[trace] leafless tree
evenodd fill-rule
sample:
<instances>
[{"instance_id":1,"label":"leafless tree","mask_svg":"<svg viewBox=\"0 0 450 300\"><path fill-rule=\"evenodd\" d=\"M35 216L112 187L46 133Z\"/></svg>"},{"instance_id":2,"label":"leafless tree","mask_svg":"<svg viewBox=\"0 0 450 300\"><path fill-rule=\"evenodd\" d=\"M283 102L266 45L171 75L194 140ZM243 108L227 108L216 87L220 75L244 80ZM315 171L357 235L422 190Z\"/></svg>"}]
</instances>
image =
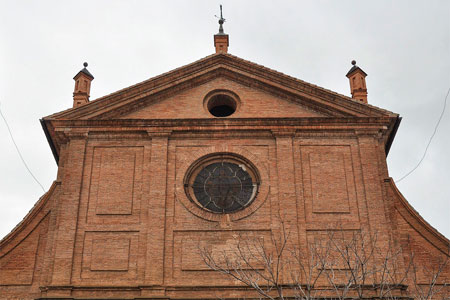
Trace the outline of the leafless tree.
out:
<instances>
[{"instance_id":1,"label":"leafless tree","mask_svg":"<svg viewBox=\"0 0 450 300\"><path fill-rule=\"evenodd\" d=\"M395 298L395 292L405 287L404 283L407 277L408 271L404 269L399 268L399 260L402 259L401 250L394 248L390 242L383 252L378 245L378 234L369 234L359 231L345 231L340 229L338 230L328 230L322 240L325 245L317 249L325 267L324 273L326 276L328 283L334 290L333 297L340 299L361 299L371 297L390 299ZM321 255L324 251L327 255Z\"/></svg>"},{"instance_id":2,"label":"leafless tree","mask_svg":"<svg viewBox=\"0 0 450 300\"><path fill-rule=\"evenodd\" d=\"M413 281L414 289L412 293L415 299L433 299L438 287L443 288L436 284L448 261L448 257L437 265L435 269L429 270L430 281L426 284L419 284L416 276L417 266L411 254L409 261L405 262L402 250L389 242L387 247L380 249L377 234L367 234L358 230L353 231L339 230L326 230L314 239L309 240L307 249L301 249L289 242L290 236L282 221L281 237L276 238L272 234L269 242L261 238L238 235L235 239L232 251L228 250L218 253L213 253L204 246L199 249L203 260L210 269L225 274L251 288L259 294L259 299L316 299L321 298L344 299L362 299L366 298L393 299L406 298L402 292L406 290L408 278Z\"/></svg>"},{"instance_id":3,"label":"leafless tree","mask_svg":"<svg viewBox=\"0 0 450 300\"><path fill-rule=\"evenodd\" d=\"M415 299L422 300L428 300L440 298L443 299L450 299L449 289L450 283L450 278L445 278L445 282L439 284L439 279L442 279L443 272L449 263L450 251L448 251L448 254L440 256L431 266L424 266L417 263L413 252L410 257L411 272L409 272L412 278L412 289L411 289ZM419 271L423 273L420 280L418 275Z\"/></svg>"},{"instance_id":4,"label":"leafless tree","mask_svg":"<svg viewBox=\"0 0 450 300\"><path fill-rule=\"evenodd\" d=\"M286 251L286 247L288 242L288 236L285 236L280 243L272 237L270 242L276 247L273 248L265 244L269 242L261 238L244 238L240 235L235 241L233 253L225 250L220 253L214 254L206 248L200 249L201 256L208 267L214 270L230 276L236 280L254 289L264 299L284 299L284 287L281 282L281 276L285 267L282 258Z\"/></svg>"}]
</instances>

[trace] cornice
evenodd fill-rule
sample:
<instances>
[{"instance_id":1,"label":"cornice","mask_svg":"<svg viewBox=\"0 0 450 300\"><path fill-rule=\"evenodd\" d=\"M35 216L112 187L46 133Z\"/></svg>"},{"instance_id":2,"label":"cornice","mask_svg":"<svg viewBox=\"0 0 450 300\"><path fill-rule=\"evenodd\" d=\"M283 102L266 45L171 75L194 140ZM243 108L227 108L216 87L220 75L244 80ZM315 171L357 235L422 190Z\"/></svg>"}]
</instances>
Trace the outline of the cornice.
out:
<instances>
[{"instance_id":1,"label":"cornice","mask_svg":"<svg viewBox=\"0 0 450 300\"><path fill-rule=\"evenodd\" d=\"M383 136L387 154L395 132L395 122L387 121L398 118L397 114L357 101L348 97L325 89L229 54L213 54L188 65L184 66L92 101L85 105L48 116L42 119L41 122L56 160L59 161L59 147L70 137L66 134L56 131L56 127L81 128L86 126L91 128L104 126L109 127L121 126L130 127L161 128L170 127L170 130L204 130L212 127L229 126L229 130L237 126L254 126L258 130L262 128L272 130L274 126L305 126L304 122L308 122L314 125L318 122L325 126L329 126L330 119L341 127L343 122L349 124L355 123L355 118L370 120L374 118L381 119L385 118L389 134ZM315 121L310 118L303 119L247 119L238 121L230 119L223 120L197 119L147 120L125 120L127 114L184 91L219 77L224 78L271 94L323 115L320 121ZM73 138L86 138L81 135Z\"/></svg>"},{"instance_id":2,"label":"cornice","mask_svg":"<svg viewBox=\"0 0 450 300\"><path fill-rule=\"evenodd\" d=\"M167 138L172 134L172 130L166 129L159 130L157 129L149 129L151 130L147 130L147 134L152 138Z\"/></svg>"},{"instance_id":3,"label":"cornice","mask_svg":"<svg viewBox=\"0 0 450 300\"><path fill-rule=\"evenodd\" d=\"M363 115L368 116L395 115L390 112L355 100L346 96L328 90L256 64L239 58L229 54L215 54L183 67L174 70L117 92L92 101L86 105L71 109L45 117L44 119L55 119L100 118L118 117L123 113L123 107L129 105L131 110L143 104L148 105L150 101L146 98L151 97L153 101L157 101L164 93L173 94L219 76L225 76L247 84L251 83L255 86L285 97L287 96L304 103L307 107L311 104L317 109L324 112L329 111L333 115Z\"/></svg>"},{"instance_id":4,"label":"cornice","mask_svg":"<svg viewBox=\"0 0 450 300\"><path fill-rule=\"evenodd\" d=\"M294 126L294 128L279 128L273 129L271 130L272 134L275 138L293 138L295 135L297 130Z\"/></svg>"},{"instance_id":5,"label":"cornice","mask_svg":"<svg viewBox=\"0 0 450 300\"><path fill-rule=\"evenodd\" d=\"M84 127L111 127L121 131L121 127L154 127L156 131L169 130L174 127L179 128L185 127L185 130L189 130L193 127L201 127L222 126L226 127L235 126L254 126L258 127L277 126L329 126L333 125L338 126L364 125L388 126L397 118L383 116L381 117L348 117L344 118L336 117L319 117L297 118L213 118L179 119L101 119L49 120L45 120L53 127L55 131L69 130L72 132L80 134L88 129Z\"/></svg>"},{"instance_id":6,"label":"cornice","mask_svg":"<svg viewBox=\"0 0 450 300\"><path fill-rule=\"evenodd\" d=\"M342 136L371 136L386 139L390 133L391 123L395 122L396 118L384 117L367 117L331 118L313 117L315 118L251 118L239 119L225 118L185 119L147 119L83 120L49 120L45 121L52 130L51 135L54 146L58 154L61 146L72 139L81 139L98 138L102 135L117 138L132 139L144 135L150 137L183 137L208 138L233 136L248 137L287 136L325 136L329 135Z\"/></svg>"}]
</instances>

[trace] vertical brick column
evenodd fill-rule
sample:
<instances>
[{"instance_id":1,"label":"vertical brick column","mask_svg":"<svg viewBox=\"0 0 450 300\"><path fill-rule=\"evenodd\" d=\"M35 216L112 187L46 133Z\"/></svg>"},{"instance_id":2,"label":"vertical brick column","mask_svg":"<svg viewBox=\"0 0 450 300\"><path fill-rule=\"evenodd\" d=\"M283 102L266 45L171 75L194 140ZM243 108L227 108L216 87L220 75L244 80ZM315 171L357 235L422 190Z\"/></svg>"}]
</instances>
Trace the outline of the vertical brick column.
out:
<instances>
[{"instance_id":1,"label":"vertical brick column","mask_svg":"<svg viewBox=\"0 0 450 300\"><path fill-rule=\"evenodd\" d=\"M64 164L61 189L62 193L59 199L57 215L56 236L54 247L54 261L51 285L62 286L70 285L71 279L74 246L79 208L80 196L82 185L82 178L87 136L87 132L78 134L70 134L68 144L65 150L67 155Z\"/></svg>"},{"instance_id":2,"label":"vertical brick column","mask_svg":"<svg viewBox=\"0 0 450 300\"><path fill-rule=\"evenodd\" d=\"M386 223L385 212L383 202L383 194L382 190L383 178L380 178L379 169L377 141L375 136L360 133L358 136L358 140L361 162L362 172L365 189L366 201L368 208L370 225L373 231L375 229L381 229Z\"/></svg>"},{"instance_id":3,"label":"vertical brick column","mask_svg":"<svg viewBox=\"0 0 450 300\"><path fill-rule=\"evenodd\" d=\"M389 232L390 232L389 223L386 217L384 203L385 201L382 186L384 182L380 175L380 170L379 159L377 133L369 132L357 132L363 179L365 190L365 197L367 208L371 235L377 234L377 241L376 246L381 253L385 253L391 242ZM377 258L382 260L382 257Z\"/></svg>"},{"instance_id":4,"label":"vertical brick column","mask_svg":"<svg viewBox=\"0 0 450 300\"><path fill-rule=\"evenodd\" d=\"M288 245L282 255L287 259L289 255L289 249L292 250L294 245L298 245L298 226L297 205L297 201L295 185L294 155L293 146L293 139L295 132L294 130L284 130L282 131L273 131L276 141L276 155L278 186L278 201L277 205L273 206L272 219L273 217L273 224L277 224L276 233L280 235L277 239L283 242L283 234L288 234ZM289 275L287 269L285 274L283 274L283 281L287 282ZM283 227L284 225L284 233L283 232Z\"/></svg>"},{"instance_id":5,"label":"vertical brick column","mask_svg":"<svg viewBox=\"0 0 450 300\"><path fill-rule=\"evenodd\" d=\"M67 144L63 144L60 148L59 159L58 163L57 178L56 180L61 182L64 175L65 166L66 164L68 151L67 150Z\"/></svg>"},{"instance_id":6,"label":"vertical brick column","mask_svg":"<svg viewBox=\"0 0 450 300\"><path fill-rule=\"evenodd\" d=\"M148 212L147 249L146 258L145 285L162 285L164 276L163 272L164 268L164 244L165 222L165 214L167 183L167 168L169 132L148 132L152 139L150 170L151 174L150 181L150 186Z\"/></svg>"}]
</instances>

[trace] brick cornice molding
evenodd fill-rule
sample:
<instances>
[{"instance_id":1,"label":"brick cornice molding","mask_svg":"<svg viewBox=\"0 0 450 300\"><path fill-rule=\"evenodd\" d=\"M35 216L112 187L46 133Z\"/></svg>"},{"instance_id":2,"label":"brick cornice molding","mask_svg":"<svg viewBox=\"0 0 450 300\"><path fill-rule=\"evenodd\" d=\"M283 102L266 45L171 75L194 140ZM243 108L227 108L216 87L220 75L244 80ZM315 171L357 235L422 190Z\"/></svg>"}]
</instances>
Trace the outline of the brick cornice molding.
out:
<instances>
[{"instance_id":1,"label":"brick cornice molding","mask_svg":"<svg viewBox=\"0 0 450 300\"><path fill-rule=\"evenodd\" d=\"M129 127L135 130L156 131L171 131L186 127L185 130L193 130L203 128L221 127L229 129L235 127L240 129L244 126L250 126L253 128L265 128L282 129L292 126L329 128L333 127L356 126L363 132L367 127L369 131L371 128L382 129L386 129L395 119L387 117L353 117L349 118L333 117L280 118L259 118L209 118L187 119L120 119L110 120L106 119L98 120L49 120L55 131L62 131L67 132L71 131L76 132L77 128L83 127L83 131L90 131L102 128L120 128Z\"/></svg>"},{"instance_id":2,"label":"brick cornice molding","mask_svg":"<svg viewBox=\"0 0 450 300\"><path fill-rule=\"evenodd\" d=\"M385 129L384 125L382 128L368 128L356 129L355 131L355 135L359 138L371 138L378 139L382 137L385 130Z\"/></svg>"},{"instance_id":3,"label":"brick cornice molding","mask_svg":"<svg viewBox=\"0 0 450 300\"><path fill-rule=\"evenodd\" d=\"M170 137L173 131L171 130L164 129L162 130L153 129L151 130L147 130L147 133L149 137L154 138L166 138Z\"/></svg>"},{"instance_id":4,"label":"brick cornice molding","mask_svg":"<svg viewBox=\"0 0 450 300\"><path fill-rule=\"evenodd\" d=\"M63 132L66 137L70 140L86 140L88 139L89 131L86 129L80 129L76 128L78 129L65 129Z\"/></svg>"},{"instance_id":5,"label":"brick cornice molding","mask_svg":"<svg viewBox=\"0 0 450 300\"><path fill-rule=\"evenodd\" d=\"M57 153L62 145L66 143L71 139L85 139L94 134L99 135L107 133L124 136L131 133L145 134L150 137L162 136L185 135L188 131L190 135L211 134L225 136L229 133L235 136L241 135L248 136L248 132L259 132L263 135L282 135L283 133L294 136L301 136L306 135L310 136L336 134L344 133L355 129L353 134L360 137L375 137L382 138L385 143L391 132L392 124L396 122L396 118L386 117L353 117L349 118L333 117L326 118L318 117L309 118L235 118L173 119L146 119L82 120L46 120L47 126L51 129L50 136Z\"/></svg>"},{"instance_id":6,"label":"brick cornice molding","mask_svg":"<svg viewBox=\"0 0 450 300\"><path fill-rule=\"evenodd\" d=\"M271 131L274 137L277 138L292 138L295 136L297 129L295 128L280 128L278 129L272 129Z\"/></svg>"}]
</instances>

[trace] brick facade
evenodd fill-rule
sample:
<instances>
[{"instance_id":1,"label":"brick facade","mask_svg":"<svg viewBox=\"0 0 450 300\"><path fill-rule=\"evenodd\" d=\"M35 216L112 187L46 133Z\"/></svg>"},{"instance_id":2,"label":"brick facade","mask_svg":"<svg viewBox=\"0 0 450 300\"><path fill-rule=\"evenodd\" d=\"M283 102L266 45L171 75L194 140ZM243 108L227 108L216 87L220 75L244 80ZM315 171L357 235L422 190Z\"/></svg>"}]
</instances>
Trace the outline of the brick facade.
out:
<instances>
[{"instance_id":1,"label":"brick facade","mask_svg":"<svg viewBox=\"0 0 450 300\"><path fill-rule=\"evenodd\" d=\"M396 188L387 171L386 156L399 122L398 115L285 75L220 51L194 63L85 104L76 104L74 108L43 118L42 123L59 167L56 181L20 224L0 242L0 298L23 299L204 299L253 297L254 292L226 276L210 270L199 255L199 244L219 253L233 250L235 237L265 239L268 249L275 246L269 242L280 237L282 225L290 232L289 243L306 251L309 244L331 229L346 233L369 232L378 234L377 247L384 250L393 243L397 249L413 251L423 270L437 264L440 257L448 257L449 241L430 226L412 209ZM252 203L240 211L229 214L215 214L200 208L185 192L185 176L192 165L203 158L218 153L226 153L249 161L257 170L260 181L258 192ZM211 91L224 91L236 94L237 111L229 117L218 119L209 113L204 101ZM448 280L450 271L448 264L441 277ZM419 280L426 281L426 275L418 269ZM398 295L408 296L408 289Z\"/></svg>"}]
</instances>

